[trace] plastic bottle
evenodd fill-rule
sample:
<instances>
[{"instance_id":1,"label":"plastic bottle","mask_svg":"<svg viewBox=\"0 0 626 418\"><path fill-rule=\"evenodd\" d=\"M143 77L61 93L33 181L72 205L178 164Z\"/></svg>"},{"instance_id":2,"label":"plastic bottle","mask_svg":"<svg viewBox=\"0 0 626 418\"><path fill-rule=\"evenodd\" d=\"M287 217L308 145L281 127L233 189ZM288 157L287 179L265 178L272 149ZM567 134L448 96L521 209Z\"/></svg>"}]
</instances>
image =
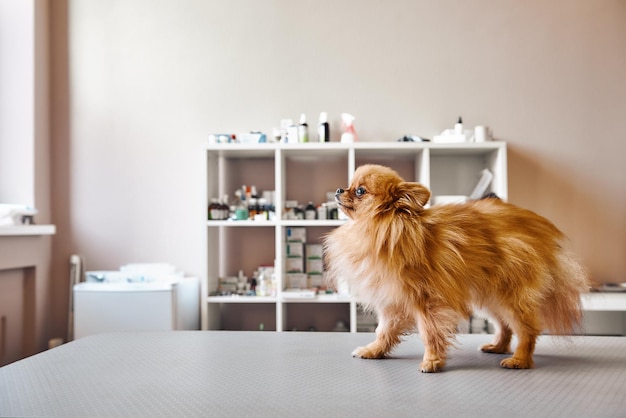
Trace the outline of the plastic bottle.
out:
<instances>
[{"instance_id":1,"label":"plastic bottle","mask_svg":"<svg viewBox=\"0 0 626 418\"><path fill-rule=\"evenodd\" d=\"M329 128L328 117L326 112L321 112L319 117L318 134L318 138L319 142L330 142L330 135Z\"/></svg>"},{"instance_id":2,"label":"plastic bottle","mask_svg":"<svg viewBox=\"0 0 626 418\"><path fill-rule=\"evenodd\" d=\"M211 220L217 220L221 219L219 211L219 206L220 206L218 201L217 198L211 198L211 202L209 206L208 207L208 219Z\"/></svg>"},{"instance_id":3,"label":"plastic bottle","mask_svg":"<svg viewBox=\"0 0 626 418\"><path fill-rule=\"evenodd\" d=\"M315 220L317 216L317 210L315 206L314 206L312 202L309 202L305 209L305 219L310 220Z\"/></svg>"},{"instance_id":4,"label":"plastic bottle","mask_svg":"<svg viewBox=\"0 0 626 418\"><path fill-rule=\"evenodd\" d=\"M297 220L302 220L305 218L304 213L304 211L299 207L297 206L293 208L293 209L296 221Z\"/></svg>"},{"instance_id":5,"label":"plastic bottle","mask_svg":"<svg viewBox=\"0 0 626 418\"><path fill-rule=\"evenodd\" d=\"M461 117L459 116L458 120L454 127L454 130L455 134L460 135L464 134L463 129L463 122Z\"/></svg>"},{"instance_id":6,"label":"plastic bottle","mask_svg":"<svg viewBox=\"0 0 626 418\"><path fill-rule=\"evenodd\" d=\"M298 126L298 132L299 142L309 142L308 131L308 125L306 122L306 116L303 112L300 117L300 123Z\"/></svg>"},{"instance_id":7,"label":"plastic bottle","mask_svg":"<svg viewBox=\"0 0 626 418\"><path fill-rule=\"evenodd\" d=\"M234 211L236 220L244 220L248 219L248 211L247 207L245 203L245 195L241 189L235 192L236 197L236 201L234 205L235 207Z\"/></svg>"}]
</instances>

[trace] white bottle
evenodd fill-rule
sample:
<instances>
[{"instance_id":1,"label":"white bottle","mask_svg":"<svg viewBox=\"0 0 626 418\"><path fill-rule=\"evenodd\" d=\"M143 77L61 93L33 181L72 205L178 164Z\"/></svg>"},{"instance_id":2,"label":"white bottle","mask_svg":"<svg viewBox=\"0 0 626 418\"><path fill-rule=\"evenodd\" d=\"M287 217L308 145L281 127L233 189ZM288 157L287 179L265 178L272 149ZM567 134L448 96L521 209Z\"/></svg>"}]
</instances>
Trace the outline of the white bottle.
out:
<instances>
[{"instance_id":1,"label":"white bottle","mask_svg":"<svg viewBox=\"0 0 626 418\"><path fill-rule=\"evenodd\" d=\"M329 128L328 117L326 112L321 112L319 117L318 134L318 142L330 142L330 133Z\"/></svg>"},{"instance_id":2,"label":"white bottle","mask_svg":"<svg viewBox=\"0 0 626 418\"><path fill-rule=\"evenodd\" d=\"M463 130L463 124L462 119L463 118L459 117L457 122L454 127L454 133L458 135L462 135L464 133Z\"/></svg>"},{"instance_id":3,"label":"white bottle","mask_svg":"<svg viewBox=\"0 0 626 418\"><path fill-rule=\"evenodd\" d=\"M298 132L299 142L309 142L308 133L308 125L306 122L306 116L303 112L300 117L300 123L298 126Z\"/></svg>"}]
</instances>

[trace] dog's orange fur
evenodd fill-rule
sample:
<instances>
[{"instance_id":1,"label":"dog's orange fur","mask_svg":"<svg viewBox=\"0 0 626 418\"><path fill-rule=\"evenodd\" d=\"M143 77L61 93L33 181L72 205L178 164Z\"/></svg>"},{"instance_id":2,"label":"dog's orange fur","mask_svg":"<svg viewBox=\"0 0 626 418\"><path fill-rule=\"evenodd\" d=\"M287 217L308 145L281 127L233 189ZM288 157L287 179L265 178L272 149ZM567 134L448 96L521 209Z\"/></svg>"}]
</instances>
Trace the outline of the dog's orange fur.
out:
<instances>
[{"instance_id":1,"label":"dog's orange fur","mask_svg":"<svg viewBox=\"0 0 626 418\"><path fill-rule=\"evenodd\" d=\"M417 327L425 346L421 372L437 372L444 367L448 350L460 320L468 318L475 306L487 311L497 323L498 329L493 342L480 348L485 353L509 353L513 332L517 335L518 343L513 356L502 360L501 367L513 369L532 368L535 343L543 329L555 334L570 334L581 321L580 293L588 290L587 279L580 265L569 256L561 246L564 236L550 221L532 212L494 198L474 201L467 203L426 207L431 192L420 183L406 182L392 169L375 164L358 167L348 190L338 189L336 199L341 209L351 220L324 237L325 255L331 281L345 281L355 299L378 314L378 322L375 341L354 351L353 356L364 358L383 358L400 342L401 334Z\"/></svg>"}]
</instances>

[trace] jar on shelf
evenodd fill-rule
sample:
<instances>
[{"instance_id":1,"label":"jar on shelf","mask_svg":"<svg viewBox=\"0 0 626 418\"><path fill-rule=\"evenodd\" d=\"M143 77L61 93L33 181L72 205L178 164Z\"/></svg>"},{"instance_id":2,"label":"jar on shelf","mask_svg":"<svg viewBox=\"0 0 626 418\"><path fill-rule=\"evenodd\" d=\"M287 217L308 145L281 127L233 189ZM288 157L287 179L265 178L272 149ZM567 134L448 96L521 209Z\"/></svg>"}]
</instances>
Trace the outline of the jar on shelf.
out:
<instances>
[{"instance_id":1,"label":"jar on shelf","mask_svg":"<svg viewBox=\"0 0 626 418\"><path fill-rule=\"evenodd\" d=\"M315 220L317 217L317 210L313 202L309 202L305 209L305 219L308 220Z\"/></svg>"}]
</instances>

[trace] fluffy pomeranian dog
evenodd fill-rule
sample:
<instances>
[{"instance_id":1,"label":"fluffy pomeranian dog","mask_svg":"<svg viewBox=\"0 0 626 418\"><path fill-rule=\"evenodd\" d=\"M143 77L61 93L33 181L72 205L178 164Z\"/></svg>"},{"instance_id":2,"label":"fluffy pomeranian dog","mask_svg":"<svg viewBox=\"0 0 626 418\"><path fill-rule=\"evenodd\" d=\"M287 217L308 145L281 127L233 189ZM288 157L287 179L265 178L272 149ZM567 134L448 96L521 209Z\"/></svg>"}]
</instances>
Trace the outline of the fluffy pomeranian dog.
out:
<instances>
[{"instance_id":1,"label":"fluffy pomeranian dog","mask_svg":"<svg viewBox=\"0 0 626 418\"><path fill-rule=\"evenodd\" d=\"M325 256L331 283L344 282L355 299L378 315L375 341L354 351L352 356L368 359L384 358L399 342L403 333L417 328L425 346L421 372L436 372L443 369L460 320L469 318L474 308L479 308L493 318L498 328L493 342L479 348L486 353L509 353L513 332L517 337L517 345L512 357L501 360L501 367L511 369L533 368L533 354L537 337L545 330L558 335L571 334L581 322L581 292L589 291L588 281L582 268L561 246L565 234L545 218L496 198L483 199L465 203L425 207L432 193L420 183L404 181L392 168L376 165L365 165L358 168L348 189L338 189L335 196L340 209L351 219L324 237Z\"/></svg>"}]
</instances>

